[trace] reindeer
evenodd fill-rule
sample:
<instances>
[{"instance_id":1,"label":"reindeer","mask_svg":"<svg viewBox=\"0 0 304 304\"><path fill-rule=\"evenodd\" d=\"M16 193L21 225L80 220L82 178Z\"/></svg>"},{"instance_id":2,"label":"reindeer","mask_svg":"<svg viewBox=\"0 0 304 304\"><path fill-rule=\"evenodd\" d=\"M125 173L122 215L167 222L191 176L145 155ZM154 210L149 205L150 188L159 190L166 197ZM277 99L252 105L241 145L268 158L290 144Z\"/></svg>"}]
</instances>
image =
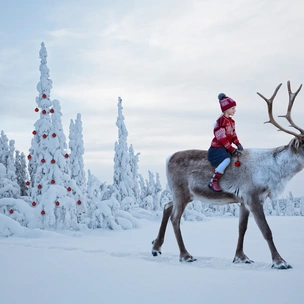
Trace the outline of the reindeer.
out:
<instances>
[{"instance_id":1,"label":"reindeer","mask_svg":"<svg viewBox=\"0 0 304 304\"><path fill-rule=\"evenodd\" d=\"M215 192L207 187L214 168L210 164L207 158L207 151L201 150L189 150L177 152L167 159L167 180L172 194L173 200L165 205L162 220L157 238L153 241L152 253L153 257L161 254L161 248L164 242L165 233L169 217L172 223L175 235L179 248L181 262L192 262L197 260L186 250L180 228L181 217L187 204L192 201L196 200L215 205L240 203L239 222L239 232L237 245L233 263L254 263L245 254L243 250L244 237L247 229L249 214L251 212L270 249L272 260L272 267L278 269L285 269L292 268L279 254L274 243L271 230L264 214L263 205L266 198L274 199L283 191L288 181L304 168L304 131L294 123L291 117L291 112L294 101L302 87L302 84L294 94L291 89L289 80L287 84L289 96L289 102L287 110L287 114L279 117L285 117L293 128L300 132L299 134L284 128L277 123L273 117L272 108L275 97L282 84L278 85L271 98L267 99L262 94L256 93L267 102L269 121L264 123L270 123L282 131L294 136L288 145L270 149L245 149L242 154L242 163L239 168L230 164L220 181L223 192Z\"/></svg>"}]
</instances>

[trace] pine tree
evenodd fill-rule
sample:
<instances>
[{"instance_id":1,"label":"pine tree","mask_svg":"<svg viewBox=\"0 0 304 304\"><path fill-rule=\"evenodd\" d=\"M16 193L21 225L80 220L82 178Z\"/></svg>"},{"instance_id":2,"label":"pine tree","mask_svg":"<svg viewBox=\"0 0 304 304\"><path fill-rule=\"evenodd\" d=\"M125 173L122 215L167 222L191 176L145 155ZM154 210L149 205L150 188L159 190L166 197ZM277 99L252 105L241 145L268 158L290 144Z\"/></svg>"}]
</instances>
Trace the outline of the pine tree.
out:
<instances>
[{"instance_id":1,"label":"pine tree","mask_svg":"<svg viewBox=\"0 0 304 304\"><path fill-rule=\"evenodd\" d=\"M303 195L300 199L299 206L299 214L302 216L304 216L304 197Z\"/></svg>"},{"instance_id":2,"label":"pine tree","mask_svg":"<svg viewBox=\"0 0 304 304\"><path fill-rule=\"evenodd\" d=\"M74 198L77 203L77 219L78 223L85 221L88 212L86 188L86 180L83 160L84 148L82 130L82 126L81 115L78 113L75 123L71 120L70 127L69 140L69 147L71 151L69 159L70 159L71 182L73 185L72 187L74 191Z\"/></svg>"},{"instance_id":3,"label":"pine tree","mask_svg":"<svg viewBox=\"0 0 304 304\"><path fill-rule=\"evenodd\" d=\"M172 194L168 186L169 185L166 185L166 189L165 189L161 192L160 201L160 206L162 210L166 204L171 201L172 201L173 197L172 199Z\"/></svg>"},{"instance_id":4,"label":"pine tree","mask_svg":"<svg viewBox=\"0 0 304 304\"><path fill-rule=\"evenodd\" d=\"M135 198L133 192L134 185L133 178L131 170L130 161L130 155L128 151L128 146L127 142L128 132L125 125L124 121L124 117L122 113L123 108L122 105L122 100L119 96L118 101L118 115L116 125L118 128L118 142L115 143L114 169L113 185L118 191L118 195L117 199L120 203L122 210L128 210L132 209L135 204Z\"/></svg>"},{"instance_id":5,"label":"pine tree","mask_svg":"<svg viewBox=\"0 0 304 304\"><path fill-rule=\"evenodd\" d=\"M20 194L20 189L19 185L15 182L11 180L6 177L6 170L5 166L1 163L0 164L0 198L19 198Z\"/></svg>"},{"instance_id":6,"label":"pine tree","mask_svg":"<svg viewBox=\"0 0 304 304\"><path fill-rule=\"evenodd\" d=\"M90 170L88 170L88 177L87 190L89 210L90 215L89 216L90 220L89 227L94 229L97 228L116 230L120 230L121 228L116 222L114 216L115 211L120 208L120 205L116 198L115 199L114 191L109 191L112 193L112 197L110 197L106 200L102 200L104 192L106 191L106 186L101 184L98 178L91 174Z\"/></svg>"},{"instance_id":7,"label":"pine tree","mask_svg":"<svg viewBox=\"0 0 304 304\"><path fill-rule=\"evenodd\" d=\"M9 152L8 139L6 135L2 129L0 139L0 163L2 163L3 164L6 169L7 167L7 160Z\"/></svg>"},{"instance_id":8,"label":"pine tree","mask_svg":"<svg viewBox=\"0 0 304 304\"><path fill-rule=\"evenodd\" d=\"M69 173L68 155L65 150L66 144L61 122L61 111L59 101L55 100L52 102L50 98L50 91L52 87L52 82L49 78L49 70L47 66L47 52L44 43L41 43L41 48L39 54L41 59L40 70L41 75L37 88L39 94L36 98L36 102L39 108L40 108L40 117L35 124L35 129L29 156L29 166L31 178L31 191L32 205L39 212L40 228L47 228L58 229L65 228L76 228L77 219L76 214L76 203L72 196L71 179ZM38 107L35 112L39 111Z\"/></svg>"},{"instance_id":9,"label":"pine tree","mask_svg":"<svg viewBox=\"0 0 304 304\"><path fill-rule=\"evenodd\" d=\"M9 148L7 160L7 178L15 182L17 181L15 163L14 153L15 151L15 142L14 140L10 140L9 143Z\"/></svg>"},{"instance_id":10,"label":"pine tree","mask_svg":"<svg viewBox=\"0 0 304 304\"><path fill-rule=\"evenodd\" d=\"M154 178L154 174L150 171L148 171L149 175L149 180L147 185L147 189L148 195L150 195L153 199L153 210L156 211L160 209L160 205L159 203L160 197L161 187L159 179L159 175L158 173L156 174L157 182L155 182Z\"/></svg>"},{"instance_id":11,"label":"pine tree","mask_svg":"<svg viewBox=\"0 0 304 304\"><path fill-rule=\"evenodd\" d=\"M26 182L28 181L28 177L26 163L25 156L23 152L20 155L20 151L16 150L15 165L16 170L16 174L17 182L20 188L20 195L23 196L28 196L28 189L26 186Z\"/></svg>"},{"instance_id":12,"label":"pine tree","mask_svg":"<svg viewBox=\"0 0 304 304\"><path fill-rule=\"evenodd\" d=\"M75 122L71 119L70 126L69 143L69 147L71 151L70 156L70 161L71 177L75 180L77 185L81 190L84 195L86 192L86 178L85 174L83 158L84 152L84 145L82 131L82 126L81 115L82 114L78 113Z\"/></svg>"},{"instance_id":13,"label":"pine tree","mask_svg":"<svg viewBox=\"0 0 304 304\"><path fill-rule=\"evenodd\" d=\"M40 108L40 118L36 121L35 125L35 129L33 132L33 136L30 149L29 150L28 160L29 160L28 168L30 176L32 186L34 185L36 172L39 162L42 158L41 153L47 149L47 136L51 135L51 130L52 128L50 114L52 103L50 96L50 91L52 88L52 80L48 78L50 76L48 67L47 66L47 52L44 44L42 41L41 48L39 54L40 60L41 58L41 63L39 68L40 72L40 80L37 85L37 90L39 94L36 98L36 102L38 107L34 109L38 113ZM51 157L49 154L49 158Z\"/></svg>"},{"instance_id":14,"label":"pine tree","mask_svg":"<svg viewBox=\"0 0 304 304\"><path fill-rule=\"evenodd\" d=\"M295 199L290 191L288 196L284 201L284 202L286 206L285 211L285 215L288 216L293 216L295 212Z\"/></svg>"},{"instance_id":15,"label":"pine tree","mask_svg":"<svg viewBox=\"0 0 304 304\"><path fill-rule=\"evenodd\" d=\"M138 180L139 180L138 172L138 168L139 158L140 153L137 153L135 156L133 145L131 144L129 148L130 164L130 168L133 180L133 186L132 191L133 189L133 195L135 198L135 203L136 207L138 207L140 202L140 189Z\"/></svg>"}]
</instances>

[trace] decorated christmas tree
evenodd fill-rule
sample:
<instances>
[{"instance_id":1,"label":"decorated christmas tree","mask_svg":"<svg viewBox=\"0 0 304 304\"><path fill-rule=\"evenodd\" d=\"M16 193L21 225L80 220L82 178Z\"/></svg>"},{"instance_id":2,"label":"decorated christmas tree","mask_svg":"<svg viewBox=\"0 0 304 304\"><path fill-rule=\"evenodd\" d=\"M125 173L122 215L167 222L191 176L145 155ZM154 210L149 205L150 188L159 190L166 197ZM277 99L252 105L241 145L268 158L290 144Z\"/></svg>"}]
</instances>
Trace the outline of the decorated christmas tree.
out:
<instances>
[{"instance_id":1,"label":"decorated christmas tree","mask_svg":"<svg viewBox=\"0 0 304 304\"><path fill-rule=\"evenodd\" d=\"M37 85L38 95L36 98L37 107L34 112L39 113L39 118L36 123L29 155L28 155L30 179L27 184L30 188L30 193L32 201L32 207L36 209L37 222L39 227L49 229L64 229L77 228L76 203L73 196L73 191L69 168L69 155L66 150L66 142L61 123L61 108L58 100L51 101L50 94L52 86L52 82L49 78L49 70L47 66L47 52L44 43L41 43L41 48L39 53L41 61L40 68L40 80Z\"/></svg>"}]
</instances>

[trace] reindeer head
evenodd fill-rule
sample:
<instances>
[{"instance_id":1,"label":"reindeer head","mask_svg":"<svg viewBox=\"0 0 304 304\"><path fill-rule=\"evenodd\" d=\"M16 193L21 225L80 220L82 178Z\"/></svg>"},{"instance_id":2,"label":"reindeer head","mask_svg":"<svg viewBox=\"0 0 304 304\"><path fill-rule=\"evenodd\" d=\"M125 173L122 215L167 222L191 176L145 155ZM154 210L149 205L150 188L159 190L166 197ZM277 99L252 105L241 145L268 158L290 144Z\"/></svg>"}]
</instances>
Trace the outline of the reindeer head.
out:
<instances>
[{"instance_id":1,"label":"reindeer head","mask_svg":"<svg viewBox=\"0 0 304 304\"><path fill-rule=\"evenodd\" d=\"M294 94L291 90L290 81L287 82L289 98L289 102L286 115L281 115L277 117L285 117L290 124L290 127L292 127L300 132L299 134L295 132L284 128L276 122L273 116L272 110L273 106L273 101L276 95L282 84L282 83L278 85L273 94L271 98L268 99L258 92L257 94L266 101L268 107L268 111L269 121L264 123L270 123L277 127L278 131L282 131L289 134L290 134L296 137L289 143L289 147L292 152L298 155L298 159L301 164L304 165L304 129L301 128L294 123L291 117L291 111L296 97L302 88L302 84Z\"/></svg>"}]
</instances>

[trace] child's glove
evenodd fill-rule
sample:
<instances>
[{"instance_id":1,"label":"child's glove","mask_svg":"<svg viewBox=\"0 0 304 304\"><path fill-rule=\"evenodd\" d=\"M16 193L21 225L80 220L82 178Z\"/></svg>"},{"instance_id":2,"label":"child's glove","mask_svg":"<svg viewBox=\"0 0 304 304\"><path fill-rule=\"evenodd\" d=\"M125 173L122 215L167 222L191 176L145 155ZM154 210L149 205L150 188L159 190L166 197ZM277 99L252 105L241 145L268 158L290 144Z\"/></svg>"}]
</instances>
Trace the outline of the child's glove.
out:
<instances>
[{"instance_id":1,"label":"child's glove","mask_svg":"<svg viewBox=\"0 0 304 304\"><path fill-rule=\"evenodd\" d=\"M237 149L236 149L232 152L232 156L240 156L242 153Z\"/></svg>"},{"instance_id":2,"label":"child's glove","mask_svg":"<svg viewBox=\"0 0 304 304\"><path fill-rule=\"evenodd\" d=\"M238 146L237 144L237 148L239 151L243 151L243 147L240 143Z\"/></svg>"}]
</instances>

